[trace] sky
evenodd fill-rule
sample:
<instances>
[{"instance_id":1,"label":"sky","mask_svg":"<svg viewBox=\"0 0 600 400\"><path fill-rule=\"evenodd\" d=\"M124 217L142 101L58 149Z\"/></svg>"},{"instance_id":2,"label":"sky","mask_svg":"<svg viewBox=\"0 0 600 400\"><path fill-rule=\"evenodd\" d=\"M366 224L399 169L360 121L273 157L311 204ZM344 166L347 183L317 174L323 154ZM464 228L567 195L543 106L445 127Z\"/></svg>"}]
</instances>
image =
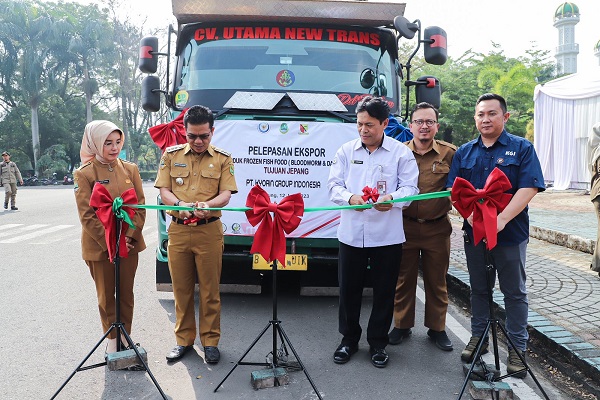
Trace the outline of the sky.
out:
<instances>
[{"instance_id":1,"label":"sky","mask_svg":"<svg viewBox=\"0 0 600 400\"><path fill-rule=\"evenodd\" d=\"M439 26L447 32L448 40L448 54L455 59L470 49L478 52L487 53L493 49L492 42L499 44L507 56L516 57L524 54L535 45L537 49L550 51L551 60L554 60L555 49L558 45L558 30L553 26L555 10L565 1L539 0L503 0L495 1L473 0L407 0L403 1L385 0L377 0L387 2L406 2L405 16L410 22L419 19L423 27L432 26ZM594 46L600 39L600 0L577 0L573 2L580 8L580 20L575 29L575 42L579 44L578 71L582 72L596 69L599 64L598 58L594 56ZM127 0L127 14L141 19L147 16L147 24L158 27L166 26L174 20L170 0ZM76 0L85 3L94 2L98 0ZM240 0L250 2L259 0Z\"/></svg>"}]
</instances>

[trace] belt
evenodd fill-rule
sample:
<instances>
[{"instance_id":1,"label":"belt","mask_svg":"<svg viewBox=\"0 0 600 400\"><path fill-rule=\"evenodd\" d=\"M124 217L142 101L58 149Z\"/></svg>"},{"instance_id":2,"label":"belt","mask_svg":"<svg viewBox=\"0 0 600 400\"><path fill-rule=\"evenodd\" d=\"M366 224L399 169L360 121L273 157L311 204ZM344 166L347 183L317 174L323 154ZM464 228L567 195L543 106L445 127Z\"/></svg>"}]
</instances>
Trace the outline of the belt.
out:
<instances>
[{"instance_id":1,"label":"belt","mask_svg":"<svg viewBox=\"0 0 600 400\"><path fill-rule=\"evenodd\" d=\"M446 216L448 215L443 215L443 216L433 219L422 219L414 218L409 216L405 216L403 217L411 221L421 223L431 223L440 221L448 217Z\"/></svg>"},{"instance_id":2,"label":"belt","mask_svg":"<svg viewBox=\"0 0 600 400\"><path fill-rule=\"evenodd\" d=\"M202 225L210 223L219 220L219 218L217 217L212 217L208 219L198 219L197 221L193 222L185 222L190 220L181 219L173 216L172 217L172 221L178 224L193 226Z\"/></svg>"}]
</instances>

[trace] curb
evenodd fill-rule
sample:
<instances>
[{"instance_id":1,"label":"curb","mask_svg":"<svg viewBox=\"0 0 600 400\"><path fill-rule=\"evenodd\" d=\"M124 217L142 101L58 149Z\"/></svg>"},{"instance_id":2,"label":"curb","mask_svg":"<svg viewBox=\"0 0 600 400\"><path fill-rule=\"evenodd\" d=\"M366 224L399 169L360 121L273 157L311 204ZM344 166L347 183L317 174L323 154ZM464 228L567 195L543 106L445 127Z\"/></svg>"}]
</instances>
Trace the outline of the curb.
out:
<instances>
[{"instance_id":1,"label":"curb","mask_svg":"<svg viewBox=\"0 0 600 400\"><path fill-rule=\"evenodd\" d=\"M576 367L587 377L596 382L600 382L600 349L587 342L578 336L559 326L554 325L551 321L529 308L528 317L528 330L531 338L540 342L546 350L554 351L567 359L572 365ZM470 305L470 286L468 272L462 270L450 265L447 276L448 290ZM496 312L496 317L505 324L505 313L502 292L495 290L493 296ZM568 375L573 377L575 371L563 371Z\"/></svg>"},{"instance_id":2,"label":"curb","mask_svg":"<svg viewBox=\"0 0 600 400\"><path fill-rule=\"evenodd\" d=\"M574 235L563 233L553 230L530 225L530 237L545 241L556 245L591 254L593 254L595 246L595 241L591 239L587 239Z\"/></svg>"}]
</instances>

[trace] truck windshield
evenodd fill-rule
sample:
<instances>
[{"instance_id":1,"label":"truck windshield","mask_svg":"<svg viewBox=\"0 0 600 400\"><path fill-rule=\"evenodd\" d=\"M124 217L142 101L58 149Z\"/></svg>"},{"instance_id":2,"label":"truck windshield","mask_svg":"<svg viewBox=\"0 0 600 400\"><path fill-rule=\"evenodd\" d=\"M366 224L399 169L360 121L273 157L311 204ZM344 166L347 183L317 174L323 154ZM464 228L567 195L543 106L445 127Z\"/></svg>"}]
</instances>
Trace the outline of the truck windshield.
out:
<instances>
[{"instance_id":1,"label":"truck windshield","mask_svg":"<svg viewBox=\"0 0 600 400\"><path fill-rule=\"evenodd\" d=\"M258 26L230 32L231 38L224 40L218 35L228 35L227 28L221 27L211 32L217 40L206 40L211 28L204 27L195 31L193 36L181 50L175 91L231 90L266 91L293 91L344 94L382 94L390 98L396 98L394 57L383 44L392 41L391 36L382 37L382 30L364 31L344 31L312 28L312 40L291 38L287 28L272 27L256 39ZM361 78L371 74L372 85L361 83ZM277 29L277 34L273 35L273 29ZM353 40L349 39L351 32Z\"/></svg>"}]
</instances>

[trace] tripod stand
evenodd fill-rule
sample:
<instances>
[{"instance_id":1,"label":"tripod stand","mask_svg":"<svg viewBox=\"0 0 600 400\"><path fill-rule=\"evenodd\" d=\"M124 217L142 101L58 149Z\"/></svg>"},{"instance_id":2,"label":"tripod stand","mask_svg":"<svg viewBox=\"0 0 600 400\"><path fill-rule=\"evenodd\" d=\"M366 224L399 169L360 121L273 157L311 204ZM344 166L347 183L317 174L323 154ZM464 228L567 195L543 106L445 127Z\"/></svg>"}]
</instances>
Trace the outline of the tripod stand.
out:
<instances>
[{"instance_id":1,"label":"tripod stand","mask_svg":"<svg viewBox=\"0 0 600 400\"><path fill-rule=\"evenodd\" d=\"M303 371L319 399L322 400L321 396L309 374L282 327L277 315L277 260L274 260L272 266L272 308L273 314L272 318L236 363L225 377L213 391L216 392L239 365L250 365L265 366L274 369L281 366L277 351L278 335L280 339L287 355L287 350L285 346L286 342L291 350L300 366L300 370ZM267 331L272 326L272 363L243 362L243 360L251 350ZM275 378L276 385L278 383L277 377Z\"/></svg>"},{"instance_id":2,"label":"tripod stand","mask_svg":"<svg viewBox=\"0 0 600 400\"><path fill-rule=\"evenodd\" d=\"M493 383L522 372L523 370L517 371L500 376L491 371L481 358L483 347L490 331L492 332L492 340L496 371L500 371L500 367L497 332L499 328L503 333L512 348L517 349L514 343L508 334L505 328L495 316L493 297L493 287L495 279L496 268L493 263L490 251L487 246L487 242L483 242L486 267L487 294L489 310L489 317L483 333L477 343L475 351L471 358L471 364L467 373L457 400L461 399L469 380L472 374L493 385ZM546 400L549 400L549 398L526 362L524 356L517 351L516 353L523 364L525 369L529 373ZM482 367L483 373L478 372L474 372L474 367L478 364Z\"/></svg>"},{"instance_id":3,"label":"tripod stand","mask_svg":"<svg viewBox=\"0 0 600 400\"><path fill-rule=\"evenodd\" d=\"M117 352L123 350L121 341L121 337L125 337L127 341L129 348L133 349L144 369L149 375L164 400L168 400L149 368L147 364L142 357L138 349L125 329L120 317L120 268L119 245L122 221L117 215L116 222L116 250L114 259L115 271L115 292L116 310L115 321L84 359L80 363L67 379L50 399L54 399L62 390L77 372L95 368L102 366L107 365L107 361L83 367L83 365L92 355L113 330L116 330L117 344Z\"/></svg>"}]
</instances>

